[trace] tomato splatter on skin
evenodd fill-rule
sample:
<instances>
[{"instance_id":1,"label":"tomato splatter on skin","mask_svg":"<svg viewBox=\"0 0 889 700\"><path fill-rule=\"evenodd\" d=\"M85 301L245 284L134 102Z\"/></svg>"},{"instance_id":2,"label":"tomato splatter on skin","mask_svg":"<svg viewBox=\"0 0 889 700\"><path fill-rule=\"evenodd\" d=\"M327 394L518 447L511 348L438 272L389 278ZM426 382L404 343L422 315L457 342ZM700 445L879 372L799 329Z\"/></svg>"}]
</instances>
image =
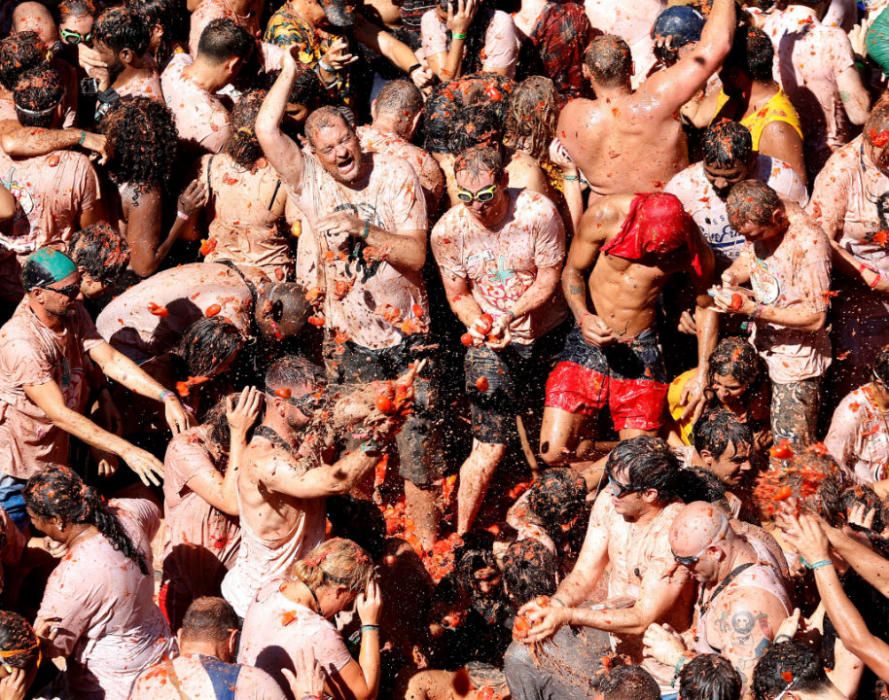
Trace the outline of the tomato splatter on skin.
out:
<instances>
[{"instance_id":1,"label":"tomato splatter on skin","mask_svg":"<svg viewBox=\"0 0 889 700\"><path fill-rule=\"evenodd\" d=\"M218 304L214 304L210 306L205 310L205 316L209 318L213 317L219 314L223 308Z\"/></svg>"}]
</instances>

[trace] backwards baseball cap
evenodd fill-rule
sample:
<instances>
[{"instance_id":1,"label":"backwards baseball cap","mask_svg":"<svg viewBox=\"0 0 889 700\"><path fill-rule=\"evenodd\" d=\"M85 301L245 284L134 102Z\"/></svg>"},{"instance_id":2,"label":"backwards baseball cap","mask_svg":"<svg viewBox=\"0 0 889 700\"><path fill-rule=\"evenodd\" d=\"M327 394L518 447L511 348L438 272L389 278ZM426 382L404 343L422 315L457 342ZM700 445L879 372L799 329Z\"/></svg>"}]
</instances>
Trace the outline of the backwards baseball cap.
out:
<instances>
[{"instance_id":1,"label":"backwards baseball cap","mask_svg":"<svg viewBox=\"0 0 889 700\"><path fill-rule=\"evenodd\" d=\"M320 4L324 11L327 20L332 27L339 29L350 29L354 24L354 18L355 0L320 0Z\"/></svg>"},{"instance_id":2,"label":"backwards baseball cap","mask_svg":"<svg viewBox=\"0 0 889 700\"><path fill-rule=\"evenodd\" d=\"M666 8L660 13L655 21L652 32L654 36L672 37L672 49L677 49L691 42L699 41L705 21L703 16L692 7L680 5Z\"/></svg>"},{"instance_id":3,"label":"backwards baseball cap","mask_svg":"<svg viewBox=\"0 0 889 700\"><path fill-rule=\"evenodd\" d=\"M35 288L43 288L60 281L77 272L78 269L73 260L63 253L53 248L42 248L27 257L22 267L21 277L24 289L29 291Z\"/></svg>"}]
</instances>

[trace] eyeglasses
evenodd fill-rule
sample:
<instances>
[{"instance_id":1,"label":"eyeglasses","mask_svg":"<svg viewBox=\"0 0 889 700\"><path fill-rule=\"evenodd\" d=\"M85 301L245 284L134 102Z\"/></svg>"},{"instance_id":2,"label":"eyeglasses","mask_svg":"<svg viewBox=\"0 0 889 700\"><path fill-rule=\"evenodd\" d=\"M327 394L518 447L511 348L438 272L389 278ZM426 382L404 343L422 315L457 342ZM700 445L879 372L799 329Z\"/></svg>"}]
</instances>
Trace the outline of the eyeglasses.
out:
<instances>
[{"instance_id":1,"label":"eyeglasses","mask_svg":"<svg viewBox=\"0 0 889 700\"><path fill-rule=\"evenodd\" d=\"M89 32L82 34L73 30L62 28L60 31L61 39L67 44L76 46L81 43L89 45L92 40L93 36L92 32Z\"/></svg>"},{"instance_id":2,"label":"eyeglasses","mask_svg":"<svg viewBox=\"0 0 889 700\"><path fill-rule=\"evenodd\" d=\"M607 475L609 489L614 497L619 499L628 494L638 492L644 490L644 487L624 484L618 481L610 474Z\"/></svg>"},{"instance_id":3,"label":"eyeglasses","mask_svg":"<svg viewBox=\"0 0 889 700\"><path fill-rule=\"evenodd\" d=\"M478 201L483 203L491 201L494 197L498 187L496 183L481 189L474 193L468 190L462 188L458 188L457 197L462 203L470 203L474 201Z\"/></svg>"},{"instance_id":4,"label":"eyeglasses","mask_svg":"<svg viewBox=\"0 0 889 700\"><path fill-rule=\"evenodd\" d=\"M62 288L44 287L42 288L60 294L71 300L76 299L80 292L80 281L75 282Z\"/></svg>"},{"instance_id":5,"label":"eyeglasses","mask_svg":"<svg viewBox=\"0 0 889 700\"><path fill-rule=\"evenodd\" d=\"M704 546L696 555L690 556L680 556L671 552L675 561L682 566L690 567L695 565L709 548L719 543L724 537L729 525L729 519L726 517L719 531L711 542Z\"/></svg>"}]
</instances>

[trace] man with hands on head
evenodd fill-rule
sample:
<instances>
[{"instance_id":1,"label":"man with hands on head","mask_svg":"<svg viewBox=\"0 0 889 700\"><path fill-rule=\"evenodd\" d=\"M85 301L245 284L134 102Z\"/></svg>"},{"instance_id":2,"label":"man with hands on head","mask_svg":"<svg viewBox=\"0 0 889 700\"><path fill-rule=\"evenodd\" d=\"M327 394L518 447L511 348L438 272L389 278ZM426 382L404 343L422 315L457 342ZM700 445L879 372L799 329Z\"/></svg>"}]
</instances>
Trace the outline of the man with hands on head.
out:
<instances>
[{"instance_id":1,"label":"man with hands on head","mask_svg":"<svg viewBox=\"0 0 889 700\"><path fill-rule=\"evenodd\" d=\"M682 666L691 658L701 653L719 653L729 660L741 676L745 697L750 699L753 669L773 639L778 627L793 609L780 572L769 563L760 560L754 548L731 527L730 516L715 505L699 501L686 505L673 521L669 536L671 548L676 564L688 571L697 581L701 590L691 629L681 636L668 625L652 624L643 637L646 655L673 671L675 681Z\"/></svg>"},{"instance_id":2,"label":"man with hands on head","mask_svg":"<svg viewBox=\"0 0 889 700\"><path fill-rule=\"evenodd\" d=\"M43 248L28 257L23 265L22 281L27 294L0 333L0 441L7 446L0 457L0 471L3 475L0 502L5 506L22 492L25 480L53 463L67 463L69 433L94 447L122 458L146 485L161 483L162 463L152 455L97 425L83 414L89 391L87 383L87 355L107 377L141 395L164 403L166 421L175 434L189 427L191 420L174 393L161 385L100 337L81 300L80 275L73 261L58 250ZM106 475L114 472L114 465L103 459Z\"/></svg>"}]
</instances>

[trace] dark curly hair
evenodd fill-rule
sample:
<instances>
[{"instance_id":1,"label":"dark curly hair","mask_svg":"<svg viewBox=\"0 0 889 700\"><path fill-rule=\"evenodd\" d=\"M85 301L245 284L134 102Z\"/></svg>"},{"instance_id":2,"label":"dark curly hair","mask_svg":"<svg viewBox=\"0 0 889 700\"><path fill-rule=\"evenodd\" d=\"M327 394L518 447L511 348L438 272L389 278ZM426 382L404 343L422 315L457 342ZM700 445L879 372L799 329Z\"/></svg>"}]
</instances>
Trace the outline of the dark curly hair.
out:
<instances>
[{"instance_id":1,"label":"dark curly hair","mask_svg":"<svg viewBox=\"0 0 889 700\"><path fill-rule=\"evenodd\" d=\"M27 126L47 128L53 123L54 113L64 96L64 87L57 71L46 65L41 65L29 70L20 76L15 88L13 96L17 114L21 124Z\"/></svg>"},{"instance_id":2,"label":"dark curly hair","mask_svg":"<svg viewBox=\"0 0 889 700\"><path fill-rule=\"evenodd\" d=\"M0 651L4 654L2 662L14 668L27 670L37 661L39 654L39 643L36 633L28 621L17 613L9 611L0 611Z\"/></svg>"},{"instance_id":3,"label":"dark curly hair","mask_svg":"<svg viewBox=\"0 0 889 700\"><path fill-rule=\"evenodd\" d=\"M559 109L557 91L552 79L536 75L527 78L518 85L511 97L505 123L505 145L512 149L520 149L525 151L538 161L545 161L548 156L548 149L555 133Z\"/></svg>"},{"instance_id":4,"label":"dark curly hair","mask_svg":"<svg viewBox=\"0 0 889 700\"><path fill-rule=\"evenodd\" d=\"M129 247L125 237L107 223L99 222L74 233L68 245L67 254L81 270L85 271L95 280L108 283L115 281L126 270L130 258Z\"/></svg>"},{"instance_id":5,"label":"dark curly hair","mask_svg":"<svg viewBox=\"0 0 889 700\"><path fill-rule=\"evenodd\" d=\"M680 499L682 493L681 480L681 472L678 460L664 440L660 438L648 436L640 436L621 441L609 454L606 463L606 472L610 475L625 471L628 477L626 483L641 490L653 489L657 491L659 500L664 503L672 502Z\"/></svg>"},{"instance_id":6,"label":"dark curly hair","mask_svg":"<svg viewBox=\"0 0 889 700\"><path fill-rule=\"evenodd\" d=\"M540 474L528 490L528 504L530 509L540 520L547 532L558 541L564 537L562 526L578 517L585 510L587 489L584 479L573 468L549 468Z\"/></svg>"},{"instance_id":7,"label":"dark curly hair","mask_svg":"<svg viewBox=\"0 0 889 700\"><path fill-rule=\"evenodd\" d=\"M256 118L267 93L263 90L253 90L244 94L237 103L231 113L231 131L225 147L226 151L238 165L245 167L253 166L264 154L255 134L255 126Z\"/></svg>"},{"instance_id":8,"label":"dark curly hair","mask_svg":"<svg viewBox=\"0 0 889 700\"><path fill-rule=\"evenodd\" d=\"M101 132L107 137L108 148L107 171L111 180L117 185L128 184L133 186L137 193L143 193L155 187L163 187L169 181L177 156L178 134L171 111L160 103L145 97L122 97L100 123Z\"/></svg>"},{"instance_id":9,"label":"dark curly hair","mask_svg":"<svg viewBox=\"0 0 889 700\"><path fill-rule=\"evenodd\" d=\"M114 548L135 563L144 575L148 575L149 571L144 555L135 546L116 515L110 510L96 490L84 483L80 476L65 466L55 465L31 477L25 486L24 497L28 509L43 519L57 518L63 527L69 524L85 524L95 526Z\"/></svg>"},{"instance_id":10,"label":"dark curly hair","mask_svg":"<svg viewBox=\"0 0 889 700\"><path fill-rule=\"evenodd\" d=\"M9 90L14 90L19 79L27 70L45 64L47 55L47 48L40 39L37 33L33 31L23 31L11 34L0 41L0 85Z\"/></svg>"},{"instance_id":11,"label":"dark curly hair","mask_svg":"<svg viewBox=\"0 0 889 700\"><path fill-rule=\"evenodd\" d=\"M520 607L538 596L550 596L556 592L557 562L555 556L545 545L535 539L526 539L517 541L510 545L503 557L503 575L509 597L516 607Z\"/></svg>"},{"instance_id":12,"label":"dark curly hair","mask_svg":"<svg viewBox=\"0 0 889 700\"><path fill-rule=\"evenodd\" d=\"M741 26L736 30L731 50L724 62L724 66L730 66L741 70L750 76L753 81L772 81L773 74L774 47L769 37L763 30L750 26Z\"/></svg>"},{"instance_id":13,"label":"dark curly hair","mask_svg":"<svg viewBox=\"0 0 889 700\"><path fill-rule=\"evenodd\" d=\"M69 16L83 17L88 15L93 17L96 13L96 7L92 0L63 0L58 5L58 11L60 22Z\"/></svg>"},{"instance_id":14,"label":"dark curly hair","mask_svg":"<svg viewBox=\"0 0 889 700\"><path fill-rule=\"evenodd\" d=\"M437 87L425 105L424 122L426 131L425 150L455 154L477 145L493 145L502 142L503 126L509 106L509 100L516 84L510 79L493 73L483 73L454 80Z\"/></svg>"},{"instance_id":15,"label":"dark curly hair","mask_svg":"<svg viewBox=\"0 0 889 700\"><path fill-rule=\"evenodd\" d=\"M136 12L143 18L150 33L154 25L160 25L163 30L163 37L155 52L154 58L158 66L158 70L162 72L172 57L177 44L183 45L187 42L189 27L189 18L185 0L129 0L129 7Z\"/></svg>"},{"instance_id":16,"label":"dark curly hair","mask_svg":"<svg viewBox=\"0 0 889 700\"><path fill-rule=\"evenodd\" d=\"M174 353L184 362L189 375L193 377L212 377L223 362L244 345L245 339L240 330L232 322L221 316L202 317L196 321L185 331Z\"/></svg>"},{"instance_id":17,"label":"dark curly hair","mask_svg":"<svg viewBox=\"0 0 889 700\"><path fill-rule=\"evenodd\" d=\"M763 656L758 660L753 672L753 690L756 700L769 700L789 689L801 691L817 692L828 687L829 681L825 673L823 660L818 653L807 644L791 640L787 642L770 645Z\"/></svg>"},{"instance_id":18,"label":"dark curly hair","mask_svg":"<svg viewBox=\"0 0 889 700\"><path fill-rule=\"evenodd\" d=\"M148 25L140 14L130 8L118 6L109 8L103 11L96 20L93 28L94 38L106 45L116 53L128 49L138 56L142 56L147 50L150 42L150 30Z\"/></svg>"},{"instance_id":19,"label":"dark curly hair","mask_svg":"<svg viewBox=\"0 0 889 700\"><path fill-rule=\"evenodd\" d=\"M699 453L705 450L709 452L716 458L720 457L730 445L734 445L736 450L742 445L753 445L753 434L749 425L740 421L735 414L723 408L717 406L705 411L694 426L693 431L693 440L695 448Z\"/></svg>"},{"instance_id":20,"label":"dark curly hair","mask_svg":"<svg viewBox=\"0 0 889 700\"><path fill-rule=\"evenodd\" d=\"M714 375L729 376L748 387L748 391L757 386L763 377L762 361L754 348L746 339L737 336L733 336L722 339L709 357L709 365L708 382L712 385Z\"/></svg>"},{"instance_id":21,"label":"dark curly hair","mask_svg":"<svg viewBox=\"0 0 889 700\"><path fill-rule=\"evenodd\" d=\"M702 140L703 160L712 167L729 168L748 163L753 155L752 137L748 128L738 122L727 120L710 126L705 132Z\"/></svg>"},{"instance_id":22,"label":"dark curly hair","mask_svg":"<svg viewBox=\"0 0 889 700\"><path fill-rule=\"evenodd\" d=\"M737 700L741 697L742 683L740 675L726 658L717 654L700 654L683 666L679 676L681 697L685 700Z\"/></svg>"}]
</instances>

